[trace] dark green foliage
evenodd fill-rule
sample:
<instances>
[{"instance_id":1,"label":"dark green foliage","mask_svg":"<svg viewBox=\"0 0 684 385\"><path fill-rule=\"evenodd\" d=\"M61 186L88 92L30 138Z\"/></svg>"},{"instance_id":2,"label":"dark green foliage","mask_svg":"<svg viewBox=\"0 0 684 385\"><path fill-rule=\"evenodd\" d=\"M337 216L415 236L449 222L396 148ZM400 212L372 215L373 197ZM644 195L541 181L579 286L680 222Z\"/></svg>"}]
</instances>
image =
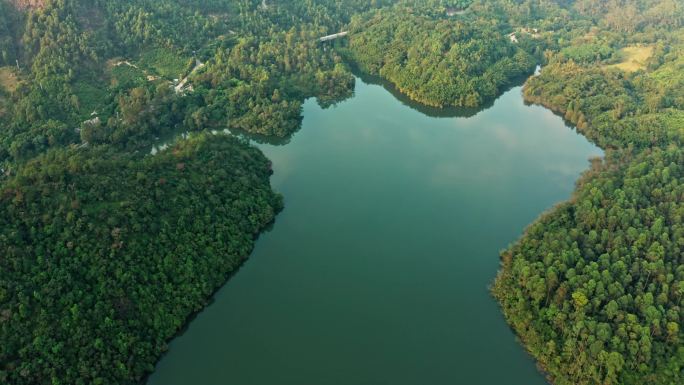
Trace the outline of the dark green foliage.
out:
<instances>
[{"instance_id":1,"label":"dark green foliage","mask_svg":"<svg viewBox=\"0 0 684 385\"><path fill-rule=\"evenodd\" d=\"M20 16L10 4L4 0L0 0L0 66L7 65L15 65L15 60L18 58L17 54L16 37Z\"/></svg>"},{"instance_id":2,"label":"dark green foliage","mask_svg":"<svg viewBox=\"0 0 684 385\"><path fill-rule=\"evenodd\" d=\"M112 81L111 79L112 88L123 90L126 90L134 88L143 88L146 83L146 77L143 71L135 67L125 64L116 65L112 68L111 73Z\"/></svg>"},{"instance_id":3,"label":"dark green foliage","mask_svg":"<svg viewBox=\"0 0 684 385\"><path fill-rule=\"evenodd\" d=\"M0 160L22 161L52 147L88 141L72 129L92 119L91 112L97 112L100 119L99 135L85 135L101 143L123 144L128 148L147 145L164 131L172 131L181 125L190 130L232 127L255 133L282 136L290 135L300 127L302 102L309 97L317 97L322 105L327 106L352 94L353 77L334 50L318 42L317 38L338 28L354 9L338 0L304 7L299 4L273 6L263 10L259 1L194 1L195 10L190 11L186 4L174 0L154 1L97 1L91 5L77 0L47 2L44 8L30 11L26 17L22 48L25 53L22 65L25 86L19 89L6 114L6 129L0 132ZM134 122L122 118L124 104L135 88L146 96L133 102L144 116ZM184 91L169 95L173 79L189 76ZM47 131L47 122L69 130ZM195 58L207 65L193 73ZM359 3L353 5L364 11L372 5ZM112 61L131 63L112 67Z\"/></svg>"},{"instance_id":4,"label":"dark green foliage","mask_svg":"<svg viewBox=\"0 0 684 385\"><path fill-rule=\"evenodd\" d=\"M515 79L532 72L536 62L532 57L517 47L501 32L499 27L484 20L472 20L468 22L449 19L437 19L412 13L400 6L356 18L351 27L352 34L349 45L349 55L362 70L382 77L395 84L400 91L415 100L425 104L438 107L455 106L477 107L491 100Z\"/></svg>"},{"instance_id":5,"label":"dark green foliage","mask_svg":"<svg viewBox=\"0 0 684 385\"><path fill-rule=\"evenodd\" d=\"M202 96L204 108L196 113L195 119L203 121L225 121L229 126L251 132L270 135L287 136L299 128L301 117L301 104L305 96L317 96L322 105L351 95L354 79L333 50L322 51L316 33L293 30L280 33L273 33L268 40L253 39L242 39L227 52L220 51L204 70L194 77L197 94Z\"/></svg>"},{"instance_id":6,"label":"dark green foliage","mask_svg":"<svg viewBox=\"0 0 684 385\"><path fill-rule=\"evenodd\" d=\"M180 78L185 74L186 64L190 58L184 57L177 52L171 50L160 48L146 50L143 54L142 53L139 63L142 67L149 68L157 74L169 80Z\"/></svg>"},{"instance_id":7,"label":"dark green foliage","mask_svg":"<svg viewBox=\"0 0 684 385\"><path fill-rule=\"evenodd\" d=\"M20 82L18 90L0 95L0 384L133 384L150 371L169 339L249 253L255 236L274 217L282 202L268 187L269 165L258 151L234 139L201 135L182 142L156 156L142 157L156 138L184 131L231 128L285 138L300 127L302 101L313 96L325 107L353 94L353 77L338 52L344 53L366 71L384 76L417 101L436 106L478 106L492 99L519 76L530 73L537 61L546 63L541 75L530 79L525 88L526 100L550 107L577 125L579 131L610 152L606 161L586 173L573 199L536 222L519 242L503 254L503 268L493 289L514 329L558 385L681 384L684 361L681 320L684 291L682 209L684 114L684 45L680 40L684 8L674 0L472 0L370 0L273 1L249 0L46 0L44 7L21 11L0 0L0 65L17 65ZM616 51L631 44L653 45L653 55L640 71L630 74L603 66L617 60ZM318 37L348 29L353 33L339 42L320 44ZM185 77L185 88L176 92L170 80ZM517 32L517 45L505 35Z\"/></svg>"},{"instance_id":8,"label":"dark green foliage","mask_svg":"<svg viewBox=\"0 0 684 385\"><path fill-rule=\"evenodd\" d=\"M281 207L281 198L272 193L269 186L270 164L257 150L229 137L204 135L181 141L162 153L143 158L117 153L101 147L50 151L21 167L16 175L3 183L0 195L0 309L0 382L12 384L131 384L151 370L169 338L177 332L190 314L202 308L205 300L249 254L255 237L274 217Z\"/></svg>"},{"instance_id":9,"label":"dark green foliage","mask_svg":"<svg viewBox=\"0 0 684 385\"><path fill-rule=\"evenodd\" d=\"M577 126L577 130L608 151L605 161L595 161L591 170L583 176L571 200L557 207L534 223L518 242L502 253L502 267L493 289L509 322L555 384L560 385L676 385L684 383L684 347L682 325L684 314L684 150L684 78L682 74L681 8L670 1L627 0L565 2L578 22L569 23L576 28L558 32L560 52L545 52L548 63L539 76L530 78L524 88L525 100L549 107ZM651 46L654 53L630 73L602 62L612 54L611 49Z\"/></svg>"},{"instance_id":10,"label":"dark green foliage","mask_svg":"<svg viewBox=\"0 0 684 385\"><path fill-rule=\"evenodd\" d=\"M503 267L492 290L501 303L507 319L518 332L528 348L558 385L603 384L607 385L680 384L684 379L684 331L680 328L684 315L684 153L673 146L666 149L647 150L634 158L617 153L610 154L605 164L597 163L583 178L571 201L561 205L532 225L520 242L502 254Z\"/></svg>"},{"instance_id":11,"label":"dark green foliage","mask_svg":"<svg viewBox=\"0 0 684 385\"><path fill-rule=\"evenodd\" d=\"M281 208L282 201L269 187L270 165L258 150L228 137L202 135L182 141L156 156L142 156L156 139L180 132L234 127L257 133L286 136L299 129L303 99L315 96L324 107L352 94L353 77L332 48L318 43L317 38L340 27L350 16L349 3L333 0L317 4L285 4L262 9L259 1L93 1L62 0L46 2L44 7L26 10L10 28L22 37L19 75L23 81L15 92L0 94L0 326L0 384L134 384L150 372L169 340L249 254L256 236ZM9 13L0 15L0 46L7 47L4 33ZM176 92L170 79L188 76L185 88ZM373 5L359 1L352 5L366 11Z\"/></svg>"}]
</instances>

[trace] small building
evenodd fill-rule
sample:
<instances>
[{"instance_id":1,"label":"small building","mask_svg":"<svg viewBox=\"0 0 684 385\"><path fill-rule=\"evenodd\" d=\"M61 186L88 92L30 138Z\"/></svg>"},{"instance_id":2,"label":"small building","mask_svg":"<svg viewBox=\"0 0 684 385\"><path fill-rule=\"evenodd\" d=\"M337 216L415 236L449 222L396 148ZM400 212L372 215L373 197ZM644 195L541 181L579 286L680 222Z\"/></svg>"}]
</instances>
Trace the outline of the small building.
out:
<instances>
[{"instance_id":1,"label":"small building","mask_svg":"<svg viewBox=\"0 0 684 385\"><path fill-rule=\"evenodd\" d=\"M320 38L319 41L322 42L330 41L338 38L347 36L349 33L348 31L344 31L339 33L325 36Z\"/></svg>"},{"instance_id":2,"label":"small building","mask_svg":"<svg viewBox=\"0 0 684 385\"><path fill-rule=\"evenodd\" d=\"M466 9L448 8L446 10L446 15L449 17L453 17L458 15L462 15L466 13Z\"/></svg>"},{"instance_id":3,"label":"small building","mask_svg":"<svg viewBox=\"0 0 684 385\"><path fill-rule=\"evenodd\" d=\"M101 121L99 117L100 116L95 116L95 117L89 120L84 121L83 124L88 125L96 126L100 125Z\"/></svg>"}]
</instances>

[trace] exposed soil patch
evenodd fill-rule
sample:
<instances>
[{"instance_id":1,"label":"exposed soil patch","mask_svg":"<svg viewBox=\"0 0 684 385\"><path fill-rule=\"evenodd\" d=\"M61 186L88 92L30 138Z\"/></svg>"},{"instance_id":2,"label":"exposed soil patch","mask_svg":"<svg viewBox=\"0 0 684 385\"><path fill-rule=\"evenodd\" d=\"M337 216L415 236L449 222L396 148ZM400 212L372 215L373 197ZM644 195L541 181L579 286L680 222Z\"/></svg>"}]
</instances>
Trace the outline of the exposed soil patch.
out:
<instances>
[{"instance_id":1,"label":"exposed soil patch","mask_svg":"<svg viewBox=\"0 0 684 385\"><path fill-rule=\"evenodd\" d=\"M19 79L13 67L0 67L0 87L6 91L11 93L15 91L19 84Z\"/></svg>"}]
</instances>

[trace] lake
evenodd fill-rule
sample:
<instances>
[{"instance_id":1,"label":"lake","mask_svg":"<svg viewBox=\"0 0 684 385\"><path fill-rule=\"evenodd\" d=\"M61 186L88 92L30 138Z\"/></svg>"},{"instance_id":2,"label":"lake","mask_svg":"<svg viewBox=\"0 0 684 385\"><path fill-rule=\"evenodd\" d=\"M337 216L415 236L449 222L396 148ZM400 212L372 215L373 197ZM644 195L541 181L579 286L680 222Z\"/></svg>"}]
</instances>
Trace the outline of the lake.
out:
<instances>
[{"instance_id":1,"label":"lake","mask_svg":"<svg viewBox=\"0 0 684 385\"><path fill-rule=\"evenodd\" d=\"M214 302L196 317L181 336L176 338L148 381L148 385L424 385L542 385L547 383L505 322L488 289L499 267L499 251L517 239L530 222L555 204L569 198L579 174L588 167L588 158L603 153L566 125L561 118L541 107L524 105L519 86L508 91L485 110L475 114L428 114L405 100L398 99L386 88L357 79L355 97L323 110L312 100L305 102L303 126L286 145L258 144L274 164L273 187L285 196L285 207L271 230L261 236L247 264L216 294Z\"/></svg>"}]
</instances>

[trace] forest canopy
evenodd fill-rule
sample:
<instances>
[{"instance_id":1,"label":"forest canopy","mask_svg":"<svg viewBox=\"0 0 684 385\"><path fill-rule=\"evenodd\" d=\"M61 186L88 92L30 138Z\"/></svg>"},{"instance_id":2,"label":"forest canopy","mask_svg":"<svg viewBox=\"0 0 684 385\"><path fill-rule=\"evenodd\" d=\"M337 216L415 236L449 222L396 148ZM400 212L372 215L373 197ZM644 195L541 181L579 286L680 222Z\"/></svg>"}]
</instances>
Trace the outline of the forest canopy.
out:
<instances>
[{"instance_id":1,"label":"forest canopy","mask_svg":"<svg viewBox=\"0 0 684 385\"><path fill-rule=\"evenodd\" d=\"M502 268L492 289L508 321L555 385L618 385L656 384L675 385L684 382L684 333L681 328L684 317L684 231L681 224L684 214L684 160L682 148L684 136L684 82L681 69L684 58L683 22L684 9L674 1L626 0L621 1L583 1L565 2L571 27L555 33L559 40L547 43L542 72L527 81L523 91L526 102L541 104L560 114L588 138L606 150L605 160L594 160L591 169L583 175L571 200L556 207L530 226L520 240L502 253Z\"/></svg>"},{"instance_id":2,"label":"forest canopy","mask_svg":"<svg viewBox=\"0 0 684 385\"><path fill-rule=\"evenodd\" d=\"M527 230L523 239L502 254L503 267L492 290L501 303L505 314L528 348L558 385L605 384L676 384L681 382L684 354L681 326L684 289L684 152L675 146L645 151L626 162L613 153L584 175L571 201L561 205L543 217Z\"/></svg>"},{"instance_id":3,"label":"forest canopy","mask_svg":"<svg viewBox=\"0 0 684 385\"><path fill-rule=\"evenodd\" d=\"M135 384L151 371L167 342L250 253L255 237L273 220L283 201L269 186L270 164L258 150L236 137L209 134L214 129L287 138L300 128L303 101L313 97L325 108L353 95L355 70L382 76L415 101L434 106L482 106L542 64L541 74L528 78L523 91L526 102L545 105L606 151L606 159L594 161L571 199L542 216L502 256L502 267L493 289L508 321L556 385L681 384L684 378L683 212L684 64L684 8L677 0L329 0L305 1L217 0L0 0L0 251L0 382L13 385L56 384ZM154 156L149 153L152 144L180 133L194 133ZM323 44L319 37L348 30L348 37Z\"/></svg>"},{"instance_id":4,"label":"forest canopy","mask_svg":"<svg viewBox=\"0 0 684 385\"><path fill-rule=\"evenodd\" d=\"M350 25L351 35L347 54L361 70L387 79L410 98L427 105L438 107L456 106L463 107L478 107L499 95L504 88L523 76L533 72L537 60L514 44L501 31L503 27L480 19L464 21L431 17L411 12L402 7L398 6L355 18Z\"/></svg>"}]
</instances>

